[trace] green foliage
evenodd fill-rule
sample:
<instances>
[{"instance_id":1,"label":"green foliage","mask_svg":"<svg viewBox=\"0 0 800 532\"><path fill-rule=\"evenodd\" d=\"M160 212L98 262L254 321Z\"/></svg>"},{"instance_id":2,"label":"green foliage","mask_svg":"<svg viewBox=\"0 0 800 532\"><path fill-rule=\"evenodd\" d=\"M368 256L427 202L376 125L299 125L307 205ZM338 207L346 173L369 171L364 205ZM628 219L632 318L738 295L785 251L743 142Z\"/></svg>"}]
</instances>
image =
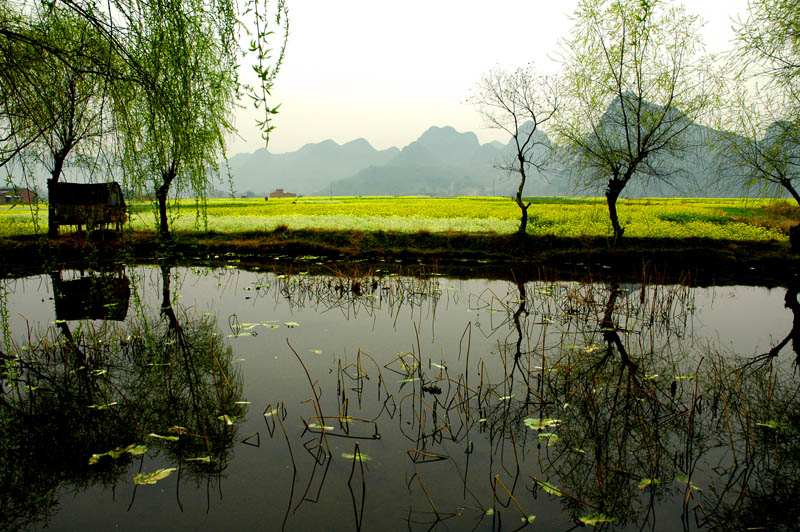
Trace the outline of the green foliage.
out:
<instances>
[{"instance_id":1,"label":"green foliage","mask_svg":"<svg viewBox=\"0 0 800 532\"><path fill-rule=\"evenodd\" d=\"M788 0L755 0L749 3L748 19L739 22L735 28L737 35L737 52L727 100L728 107L724 115L724 126L734 132L724 139L734 164L742 164L749 170L740 177L745 188L763 196L788 191L800 206L798 183L800 179L800 65L800 3Z\"/></svg>"},{"instance_id":2,"label":"green foliage","mask_svg":"<svg viewBox=\"0 0 800 532\"><path fill-rule=\"evenodd\" d=\"M675 169L663 167L658 155L679 153L688 148L683 133L699 118L708 112L714 97L713 78L701 60L702 45L697 18L666 1L614 0L582 0L574 15L575 25L571 35L562 45L565 104L560 107L555 127L556 138L566 147L565 155L586 187L597 190L604 187L615 240L621 239L624 229L618 218L615 204L621 192L632 179L669 179L677 174Z\"/></svg>"}]
</instances>

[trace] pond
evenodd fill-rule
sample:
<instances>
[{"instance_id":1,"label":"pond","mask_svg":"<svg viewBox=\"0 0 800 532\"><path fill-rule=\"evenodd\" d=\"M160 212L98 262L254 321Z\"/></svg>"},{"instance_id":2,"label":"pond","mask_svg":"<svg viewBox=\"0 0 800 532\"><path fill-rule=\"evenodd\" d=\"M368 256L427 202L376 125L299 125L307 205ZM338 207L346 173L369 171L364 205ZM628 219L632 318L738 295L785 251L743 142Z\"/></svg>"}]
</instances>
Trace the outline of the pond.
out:
<instances>
[{"instance_id":1,"label":"pond","mask_svg":"<svg viewBox=\"0 0 800 532\"><path fill-rule=\"evenodd\" d=\"M0 457L0 525L3 530L39 529L304 530L462 530L571 529L587 525L606 530L664 530L795 529L800 523L800 423L796 361L800 353L800 312L796 288L643 283L567 281L542 277L509 281L446 278L434 269L348 271L316 275L301 270L248 271L235 267L173 266L163 263L156 266L123 266L104 272L70 270L0 281L2 375Z\"/></svg>"}]
</instances>

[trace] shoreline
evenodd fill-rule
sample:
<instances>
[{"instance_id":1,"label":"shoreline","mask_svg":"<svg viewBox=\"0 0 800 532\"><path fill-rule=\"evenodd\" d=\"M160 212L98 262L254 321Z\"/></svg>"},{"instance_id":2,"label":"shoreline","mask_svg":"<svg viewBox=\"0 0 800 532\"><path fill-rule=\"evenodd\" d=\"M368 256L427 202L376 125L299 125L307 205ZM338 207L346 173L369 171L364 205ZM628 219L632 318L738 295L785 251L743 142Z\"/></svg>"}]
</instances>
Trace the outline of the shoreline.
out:
<instances>
[{"instance_id":1,"label":"shoreline","mask_svg":"<svg viewBox=\"0 0 800 532\"><path fill-rule=\"evenodd\" d=\"M800 282L800 255L791 253L789 243L776 241L760 242L726 241L701 238L678 239L654 239L626 238L620 247L612 249L608 238L576 238L503 235L480 233L416 233L281 229L269 232L217 233L175 233L171 242L161 242L155 232L96 232L88 239L83 235L69 233L50 240L46 235L0 238L0 249L6 258L0 265L0 276L5 278L64 269L83 269L98 265L159 263L167 259L174 265L234 265L241 268L292 270L334 272L386 270L386 263L401 268L417 267L454 277L515 278L551 277L555 279L604 278L642 282L643 276L654 275L662 282L689 282L693 284L742 284L766 286L786 286Z\"/></svg>"}]
</instances>

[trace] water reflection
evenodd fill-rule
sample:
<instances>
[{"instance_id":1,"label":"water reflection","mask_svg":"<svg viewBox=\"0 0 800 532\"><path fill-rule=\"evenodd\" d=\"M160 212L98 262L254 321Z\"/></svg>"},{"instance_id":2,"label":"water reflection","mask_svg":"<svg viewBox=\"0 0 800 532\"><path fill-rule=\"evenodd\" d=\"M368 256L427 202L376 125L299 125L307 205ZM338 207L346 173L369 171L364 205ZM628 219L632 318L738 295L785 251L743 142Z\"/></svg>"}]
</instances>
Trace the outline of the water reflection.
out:
<instances>
[{"instance_id":1,"label":"water reflection","mask_svg":"<svg viewBox=\"0 0 800 532\"><path fill-rule=\"evenodd\" d=\"M213 316L199 316L173 306L169 291L169 268L164 273L165 320L135 300L132 318L124 323L79 321L72 328L66 320L116 319L128 311L129 281L123 273L111 277L91 276L63 282L59 275L53 278L56 307L56 328L50 328L28 345L19 346L6 340L7 351L3 357L3 382L0 406L3 428L0 442L1 530L19 530L49 519L58 509L58 498L66 488L84 490L95 484L111 486L130 496L129 508L135 504L139 484L153 483L173 473L181 480L214 483L227 466L237 434L237 421L244 415L241 374L233 368L231 347L222 341ZM127 477L133 467L137 474L134 484ZM86 292L88 286L101 292Z\"/></svg>"},{"instance_id":2,"label":"water reflection","mask_svg":"<svg viewBox=\"0 0 800 532\"><path fill-rule=\"evenodd\" d=\"M755 358L749 347L736 350L702 329L711 297L689 285L625 284L615 279L581 283L515 277L512 282L454 282L428 272L424 277L395 276L375 271L324 276L215 269L181 270L166 260L153 269L129 269L131 310L125 323L72 322L72 340L54 328L28 346L7 350L3 410L3 507L10 529L55 513L73 517L77 510L56 508L59 488L107 484L130 497L131 513L160 496L132 485L133 474L177 468L161 485L177 488L176 513L199 494L184 482L187 477L220 489L214 508L206 490L206 512L181 514L190 526L355 529L438 528L510 530L531 526L565 530L584 523L615 530L794 528L798 525L798 380L792 360L777 355L798 338L797 289L789 288L780 302L794 314L790 334L780 329L766 356ZM37 473L36 466L47 470L29 492L21 479ZM56 448L43 462L37 457Z\"/></svg>"}]
</instances>

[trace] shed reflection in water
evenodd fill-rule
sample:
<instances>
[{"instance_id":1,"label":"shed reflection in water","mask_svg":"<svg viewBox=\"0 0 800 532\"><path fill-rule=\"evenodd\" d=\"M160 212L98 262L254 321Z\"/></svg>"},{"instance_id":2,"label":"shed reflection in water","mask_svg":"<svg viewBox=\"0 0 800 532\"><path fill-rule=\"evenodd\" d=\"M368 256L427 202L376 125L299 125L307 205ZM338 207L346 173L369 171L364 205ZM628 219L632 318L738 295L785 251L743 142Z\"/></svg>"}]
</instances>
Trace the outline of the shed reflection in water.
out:
<instances>
[{"instance_id":1,"label":"shed reflection in water","mask_svg":"<svg viewBox=\"0 0 800 532\"><path fill-rule=\"evenodd\" d=\"M737 346L704 326L719 309L713 290L679 285L562 282L518 279L512 283L450 280L431 274L413 278L376 272L321 277L194 268L188 271L163 264L157 269L130 269L132 308L124 324L83 320L73 325L73 340L50 329L30 337L6 315L3 450L3 526L24 528L46 521L55 529L89 523L102 526L133 518L142 527L181 523L188 527L388 529L398 528L515 529L532 524L565 530L581 522L616 530L794 528L798 525L798 380L795 370L798 328L797 289L756 292L774 307L750 310L773 315L774 331L747 330L753 344ZM133 484L136 473L176 469L157 483L164 492ZM724 304L748 306L749 289L727 286ZM10 310L23 295L8 281L3 300ZM111 509L98 516L86 511L99 496ZM58 497L75 490L69 505L58 507Z\"/></svg>"},{"instance_id":2,"label":"shed reflection in water","mask_svg":"<svg viewBox=\"0 0 800 532\"><path fill-rule=\"evenodd\" d=\"M167 293L161 313L170 317L167 321L149 308L135 303L133 316L123 323L81 321L71 328L68 322L77 317L118 319L126 314L129 296L127 276L114 273L106 277L100 274L64 282L56 275L53 280L57 329L51 328L22 346L7 336L3 344L3 391L0 402L3 429L0 441L0 474L2 489L0 526L4 530L20 530L49 519L60 511L58 498L71 489L83 490L95 485L116 489L128 499L128 508L134 507L139 486L173 474L178 478L177 502L181 507L180 486L188 480L216 484L231 456L231 449L237 437L237 421L244 415L241 374L232 366L232 348L221 339L213 316L199 316L173 307ZM86 293L86 284L109 290Z\"/></svg>"}]
</instances>

